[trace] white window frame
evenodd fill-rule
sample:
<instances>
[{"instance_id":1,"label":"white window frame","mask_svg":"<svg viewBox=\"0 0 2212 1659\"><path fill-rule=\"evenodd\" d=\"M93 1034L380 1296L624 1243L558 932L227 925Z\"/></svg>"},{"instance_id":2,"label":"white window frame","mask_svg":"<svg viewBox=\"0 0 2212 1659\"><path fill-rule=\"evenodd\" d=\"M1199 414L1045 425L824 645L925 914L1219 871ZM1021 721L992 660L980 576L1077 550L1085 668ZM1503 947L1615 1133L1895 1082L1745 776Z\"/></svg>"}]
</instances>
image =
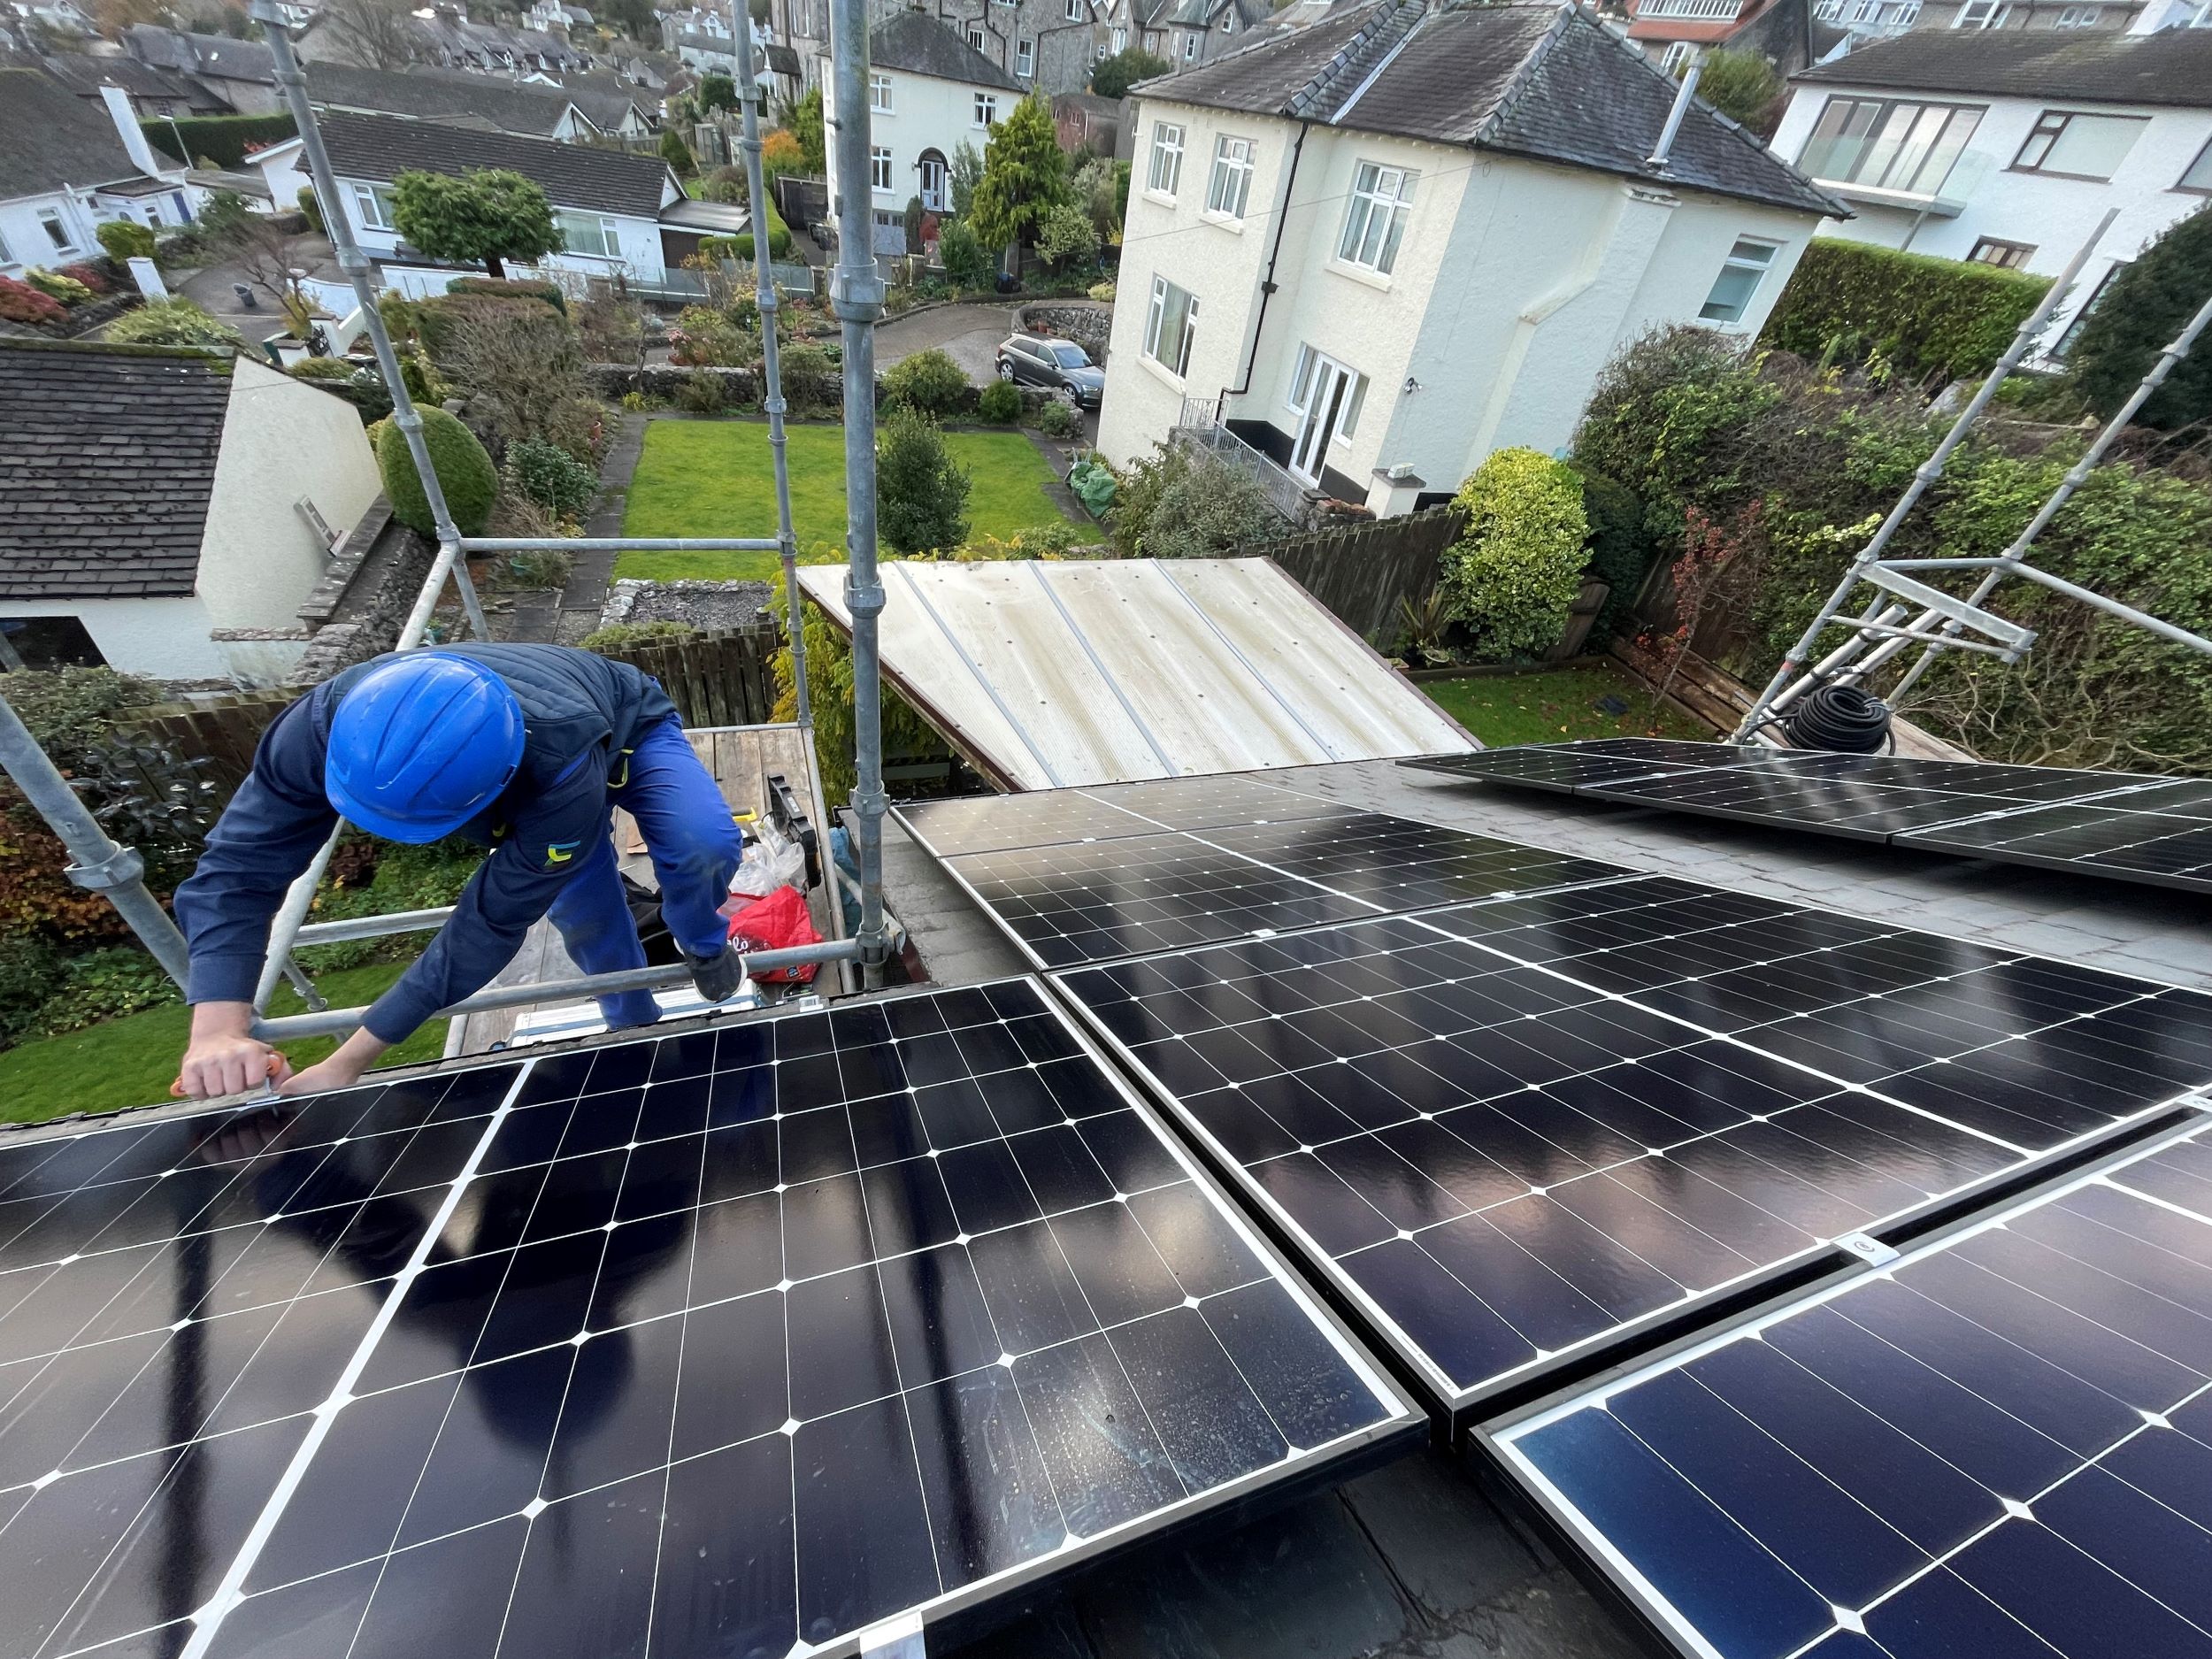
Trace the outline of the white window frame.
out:
<instances>
[{"instance_id":1,"label":"white window frame","mask_svg":"<svg viewBox=\"0 0 2212 1659\"><path fill-rule=\"evenodd\" d=\"M1065 0L1064 13L1064 20L1071 23L1079 23L1089 20L1089 11L1087 0Z\"/></svg>"},{"instance_id":2,"label":"white window frame","mask_svg":"<svg viewBox=\"0 0 2212 1659\"><path fill-rule=\"evenodd\" d=\"M613 259L622 258L619 228L606 215L572 210L556 210L555 223L561 234L564 253L583 257Z\"/></svg>"},{"instance_id":3,"label":"white window frame","mask_svg":"<svg viewBox=\"0 0 2212 1659\"><path fill-rule=\"evenodd\" d=\"M1126 49L1128 38L1128 29L1125 27L1116 27L1111 33L1112 52L1118 55Z\"/></svg>"},{"instance_id":4,"label":"white window frame","mask_svg":"<svg viewBox=\"0 0 2212 1659\"><path fill-rule=\"evenodd\" d=\"M1185 38L1185 50L1183 55L1186 62L1194 61L1197 56L1200 38L1197 32L1194 31L1187 34Z\"/></svg>"},{"instance_id":5,"label":"white window frame","mask_svg":"<svg viewBox=\"0 0 2212 1659\"><path fill-rule=\"evenodd\" d=\"M1725 327L1740 325L1785 244L1761 236L1738 236L1734 241L1699 313L1699 320ZM1720 297L1724 285L1734 276L1748 273L1751 280L1730 311L1729 303Z\"/></svg>"},{"instance_id":6,"label":"white window frame","mask_svg":"<svg viewBox=\"0 0 2212 1659\"><path fill-rule=\"evenodd\" d=\"M997 98L995 94L978 92L973 95L972 111L972 126L987 130L997 122Z\"/></svg>"},{"instance_id":7,"label":"white window frame","mask_svg":"<svg viewBox=\"0 0 2212 1659\"><path fill-rule=\"evenodd\" d=\"M892 149L881 146L872 146L870 153L870 174L872 189L877 194L890 194L895 188L895 162Z\"/></svg>"},{"instance_id":8,"label":"white window frame","mask_svg":"<svg viewBox=\"0 0 2212 1659\"><path fill-rule=\"evenodd\" d=\"M1017 41L1017 58L1015 73L1018 78L1026 80L1033 77L1034 68L1035 42L1032 39L1021 38Z\"/></svg>"},{"instance_id":9,"label":"white window frame","mask_svg":"<svg viewBox=\"0 0 2212 1659\"><path fill-rule=\"evenodd\" d=\"M1146 186L1148 192L1173 202L1179 192L1180 170L1184 157L1187 130L1181 124L1155 121Z\"/></svg>"},{"instance_id":10,"label":"white window frame","mask_svg":"<svg viewBox=\"0 0 2212 1659\"><path fill-rule=\"evenodd\" d=\"M58 210L42 209L38 211L39 222L53 245L53 251L61 254L72 254L80 250L72 237L65 220Z\"/></svg>"},{"instance_id":11,"label":"white window frame","mask_svg":"<svg viewBox=\"0 0 2212 1659\"><path fill-rule=\"evenodd\" d=\"M1240 226L1245 217L1256 160L1256 143L1251 139L1231 134L1217 135L1209 184L1206 209L1208 214Z\"/></svg>"},{"instance_id":12,"label":"white window frame","mask_svg":"<svg viewBox=\"0 0 2212 1659\"><path fill-rule=\"evenodd\" d=\"M1144 356L1179 380L1186 379L1194 347L1199 302L1197 296L1169 281L1164 275L1156 274L1153 279L1142 350ZM1171 295L1181 296L1177 339L1163 342L1162 335L1170 316ZM1161 355L1164 342L1171 355Z\"/></svg>"},{"instance_id":13,"label":"white window frame","mask_svg":"<svg viewBox=\"0 0 2212 1659\"><path fill-rule=\"evenodd\" d=\"M2010 7L2007 0L1964 0L1951 21L1950 27L1982 30L2001 27L2008 17Z\"/></svg>"},{"instance_id":14,"label":"white window frame","mask_svg":"<svg viewBox=\"0 0 2212 1659\"><path fill-rule=\"evenodd\" d=\"M1689 42L1678 41L1669 44L1662 58L1660 66L1663 72L1672 75L1686 65L1694 50Z\"/></svg>"},{"instance_id":15,"label":"white window frame","mask_svg":"<svg viewBox=\"0 0 2212 1659\"><path fill-rule=\"evenodd\" d=\"M872 114L895 114L893 83L889 74L882 72L872 72L869 85L869 109Z\"/></svg>"},{"instance_id":16,"label":"white window frame","mask_svg":"<svg viewBox=\"0 0 2212 1659\"><path fill-rule=\"evenodd\" d=\"M2062 9L2055 25L2059 29L2094 28L2101 19L2101 6L2093 4L2067 6Z\"/></svg>"},{"instance_id":17,"label":"white window frame","mask_svg":"<svg viewBox=\"0 0 2212 1659\"><path fill-rule=\"evenodd\" d=\"M1307 411L1317 371L1325 358L1353 376L1353 387L1346 400L1333 442L1348 446L1356 431L1369 383L1366 375L1302 342L1294 359L1293 376L1285 397L1285 407L1302 419Z\"/></svg>"},{"instance_id":18,"label":"white window frame","mask_svg":"<svg viewBox=\"0 0 2212 1659\"><path fill-rule=\"evenodd\" d=\"M354 180L349 187L357 217L364 228L396 234L396 225L393 222L390 193L382 186Z\"/></svg>"},{"instance_id":19,"label":"white window frame","mask_svg":"<svg viewBox=\"0 0 2212 1659\"><path fill-rule=\"evenodd\" d=\"M981 51L985 50L986 35L984 29L979 25L970 25L965 32L966 42L972 50Z\"/></svg>"},{"instance_id":20,"label":"white window frame","mask_svg":"<svg viewBox=\"0 0 2212 1659\"><path fill-rule=\"evenodd\" d=\"M1354 181L1335 255L1338 263L1382 277L1392 275L1409 222L1418 173L1402 166L1363 160L1356 163Z\"/></svg>"}]
</instances>

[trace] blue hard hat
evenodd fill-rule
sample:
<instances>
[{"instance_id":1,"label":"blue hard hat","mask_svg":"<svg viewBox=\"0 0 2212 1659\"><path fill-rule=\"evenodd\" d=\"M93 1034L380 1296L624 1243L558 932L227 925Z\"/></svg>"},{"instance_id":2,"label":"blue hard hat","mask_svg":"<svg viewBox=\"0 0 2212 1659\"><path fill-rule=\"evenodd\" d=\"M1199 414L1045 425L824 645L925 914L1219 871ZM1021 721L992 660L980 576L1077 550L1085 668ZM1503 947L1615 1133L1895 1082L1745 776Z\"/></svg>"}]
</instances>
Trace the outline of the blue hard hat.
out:
<instances>
[{"instance_id":1,"label":"blue hard hat","mask_svg":"<svg viewBox=\"0 0 2212 1659\"><path fill-rule=\"evenodd\" d=\"M347 690L332 721L325 768L325 793L341 817L374 834L410 844L433 842L461 828L503 793L520 761L526 739L523 712L512 691L493 671L469 657L419 649L394 657L370 669Z\"/></svg>"}]
</instances>

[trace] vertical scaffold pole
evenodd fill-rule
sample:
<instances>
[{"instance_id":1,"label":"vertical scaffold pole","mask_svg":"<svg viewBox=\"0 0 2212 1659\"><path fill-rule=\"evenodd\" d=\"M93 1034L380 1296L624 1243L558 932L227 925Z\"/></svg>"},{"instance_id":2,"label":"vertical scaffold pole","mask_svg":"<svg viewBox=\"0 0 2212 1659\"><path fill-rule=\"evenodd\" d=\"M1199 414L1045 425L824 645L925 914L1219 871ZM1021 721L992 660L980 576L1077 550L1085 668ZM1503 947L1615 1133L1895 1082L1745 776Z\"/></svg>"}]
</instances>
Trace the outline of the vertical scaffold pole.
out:
<instances>
[{"instance_id":1,"label":"vertical scaffold pole","mask_svg":"<svg viewBox=\"0 0 2212 1659\"><path fill-rule=\"evenodd\" d=\"M832 74L826 98L825 119L835 158L838 257L831 289L833 309L841 323L849 561L844 597L852 622L856 782L853 795L862 911L856 935L866 986L879 986L887 948L882 904L881 833L887 805L882 778L878 620L886 603L878 567L875 446L874 325L881 314L885 290L873 250L873 216L870 188L868 0L831 0Z\"/></svg>"}]
</instances>

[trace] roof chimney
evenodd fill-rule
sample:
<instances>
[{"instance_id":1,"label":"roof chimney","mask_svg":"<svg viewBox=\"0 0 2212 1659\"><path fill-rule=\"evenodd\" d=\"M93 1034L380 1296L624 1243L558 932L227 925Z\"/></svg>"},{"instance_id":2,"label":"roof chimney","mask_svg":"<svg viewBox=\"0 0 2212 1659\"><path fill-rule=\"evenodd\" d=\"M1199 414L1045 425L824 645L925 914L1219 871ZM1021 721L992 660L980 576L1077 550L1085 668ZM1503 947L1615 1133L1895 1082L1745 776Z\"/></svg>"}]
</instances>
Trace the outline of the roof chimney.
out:
<instances>
[{"instance_id":1,"label":"roof chimney","mask_svg":"<svg viewBox=\"0 0 2212 1659\"><path fill-rule=\"evenodd\" d=\"M1694 60L1687 67L1676 96L1664 122L1654 150L1645 160L1646 169L1662 173L1667 169L1671 150L1688 110L1701 73L1701 62Z\"/></svg>"},{"instance_id":2,"label":"roof chimney","mask_svg":"<svg viewBox=\"0 0 2212 1659\"><path fill-rule=\"evenodd\" d=\"M111 84L103 84L98 89L127 154L134 165L148 176L161 178L172 166L157 158L138 123L127 91ZM190 165L188 156L183 165Z\"/></svg>"}]
</instances>

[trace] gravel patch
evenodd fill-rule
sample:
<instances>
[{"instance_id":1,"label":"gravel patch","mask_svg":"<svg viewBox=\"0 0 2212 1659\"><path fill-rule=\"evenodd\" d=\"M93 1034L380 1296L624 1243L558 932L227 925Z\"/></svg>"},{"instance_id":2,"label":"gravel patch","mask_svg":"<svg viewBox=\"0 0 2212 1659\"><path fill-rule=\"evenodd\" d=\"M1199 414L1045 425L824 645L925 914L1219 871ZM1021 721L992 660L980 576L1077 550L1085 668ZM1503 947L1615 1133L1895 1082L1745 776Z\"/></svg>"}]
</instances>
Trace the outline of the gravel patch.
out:
<instances>
[{"instance_id":1,"label":"gravel patch","mask_svg":"<svg viewBox=\"0 0 2212 1659\"><path fill-rule=\"evenodd\" d=\"M600 617L600 626L664 620L685 622L703 630L748 628L755 626L770 603L775 588L770 582L687 580L659 581L623 579L614 582Z\"/></svg>"}]
</instances>

